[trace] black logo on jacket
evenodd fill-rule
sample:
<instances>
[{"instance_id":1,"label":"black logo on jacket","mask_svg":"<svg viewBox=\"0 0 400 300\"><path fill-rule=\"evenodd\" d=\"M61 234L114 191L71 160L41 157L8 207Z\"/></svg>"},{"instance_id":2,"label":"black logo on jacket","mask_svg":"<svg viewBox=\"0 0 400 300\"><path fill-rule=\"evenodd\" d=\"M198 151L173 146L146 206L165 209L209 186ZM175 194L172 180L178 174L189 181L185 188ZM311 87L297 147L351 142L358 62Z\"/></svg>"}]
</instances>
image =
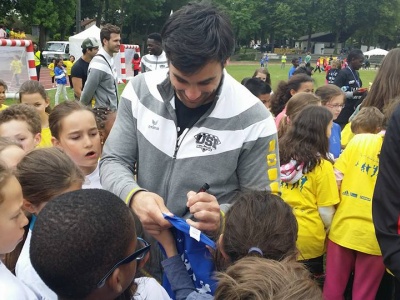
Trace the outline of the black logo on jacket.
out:
<instances>
[{"instance_id":1,"label":"black logo on jacket","mask_svg":"<svg viewBox=\"0 0 400 300\"><path fill-rule=\"evenodd\" d=\"M200 148L203 152L208 151L216 150L217 149L217 145L221 144L221 143L218 137L214 135L207 133L200 133L194 136L196 141L196 148Z\"/></svg>"}]
</instances>

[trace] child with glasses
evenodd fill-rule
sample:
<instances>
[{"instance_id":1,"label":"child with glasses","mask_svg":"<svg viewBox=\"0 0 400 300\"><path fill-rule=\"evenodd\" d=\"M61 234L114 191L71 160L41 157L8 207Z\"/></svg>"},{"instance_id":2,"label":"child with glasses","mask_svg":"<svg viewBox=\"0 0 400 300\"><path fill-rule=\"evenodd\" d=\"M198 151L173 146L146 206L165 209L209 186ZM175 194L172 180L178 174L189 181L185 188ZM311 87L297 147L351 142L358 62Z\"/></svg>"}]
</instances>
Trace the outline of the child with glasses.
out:
<instances>
[{"instance_id":1,"label":"child with glasses","mask_svg":"<svg viewBox=\"0 0 400 300\"><path fill-rule=\"evenodd\" d=\"M356 134L349 143L334 165L335 174L340 193L340 201L333 219L327 245L326 278L324 288L324 299L343 299L345 290L351 273L354 272L354 276L352 292L352 299L374 300L385 271L382 255L376 236L372 216L373 194L379 169L379 157L383 141L383 134L376 134L382 129L384 116L376 107L362 108L350 125Z\"/></svg>"},{"instance_id":2,"label":"child with glasses","mask_svg":"<svg viewBox=\"0 0 400 300\"><path fill-rule=\"evenodd\" d=\"M33 266L41 278L57 295L59 299L99 299L110 300L114 299L157 300L170 299L165 291L153 278L135 278L138 269L145 264L150 245L136 235L136 226L139 222L128 207L116 196L108 191L97 189L88 189L69 192L57 197L47 204L38 216L32 236L30 253Z\"/></svg>"},{"instance_id":3,"label":"child with glasses","mask_svg":"<svg viewBox=\"0 0 400 300\"><path fill-rule=\"evenodd\" d=\"M344 106L345 99L345 95L343 91L338 87L332 84L328 84L318 88L314 93L321 98L321 104L327 108L333 115L333 121L335 121ZM341 152L341 128L339 124L333 122L331 133L329 140L329 151L333 156L336 160L338 158Z\"/></svg>"}]
</instances>

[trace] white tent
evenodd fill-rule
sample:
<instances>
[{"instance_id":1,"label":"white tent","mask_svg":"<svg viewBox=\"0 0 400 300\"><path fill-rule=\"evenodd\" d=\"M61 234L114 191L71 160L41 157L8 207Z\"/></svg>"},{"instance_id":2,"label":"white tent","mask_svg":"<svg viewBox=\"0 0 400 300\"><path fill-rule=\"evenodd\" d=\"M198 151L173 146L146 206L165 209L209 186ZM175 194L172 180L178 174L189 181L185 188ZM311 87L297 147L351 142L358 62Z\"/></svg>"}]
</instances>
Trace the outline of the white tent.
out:
<instances>
[{"instance_id":1,"label":"white tent","mask_svg":"<svg viewBox=\"0 0 400 300\"><path fill-rule=\"evenodd\" d=\"M100 28L98 28L95 24L87 29L73 36L69 37L70 49L70 54L75 56L76 60L77 59L82 56L82 50L81 45L83 41L84 40L89 37L93 37L97 38L100 44Z\"/></svg>"},{"instance_id":2,"label":"white tent","mask_svg":"<svg viewBox=\"0 0 400 300\"><path fill-rule=\"evenodd\" d=\"M384 56L389 52L383 49L377 48L369 51L367 51L362 54L369 56L378 55L382 55Z\"/></svg>"}]
</instances>

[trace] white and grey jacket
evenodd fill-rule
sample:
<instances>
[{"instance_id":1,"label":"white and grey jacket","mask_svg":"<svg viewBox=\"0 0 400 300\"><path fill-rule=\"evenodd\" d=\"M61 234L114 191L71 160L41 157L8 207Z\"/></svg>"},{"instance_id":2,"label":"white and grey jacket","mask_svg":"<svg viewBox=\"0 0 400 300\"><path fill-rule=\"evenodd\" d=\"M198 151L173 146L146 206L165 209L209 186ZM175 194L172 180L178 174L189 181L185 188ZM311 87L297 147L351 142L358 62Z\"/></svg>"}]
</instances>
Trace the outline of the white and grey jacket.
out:
<instances>
[{"instance_id":1,"label":"white and grey jacket","mask_svg":"<svg viewBox=\"0 0 400 300\"><path fill-rule=\"evenodd\" d=\"M144 55L141 59L141 73L162 69L168 69L168 61L166 55L164 51L162 51L162 52L159 56L148 54Z\"/></svg>"},{"instance_id":2,"label":"white and grey jacket","mask_svg":"<svg viewBox=\"0 0 400 300\"><path fill-rule=\"evenodd\" d=\"M178 142L177 135L177 121L175 111L174 90L169 79L167 69L138 75L129 82L122 93L116 121L106 142L100 164L100 174L102 186L128 202L136 191L143 189L156 193L161 196L172 213L182 217L185 211L188 191L199 189L205 182L210 185L209 193L215 195L220 204L229 203L236 192L246 190L269 190L279 194L279 155L277 139L277 130L272 116L259 100L225 71L218 95L210 108ZM132 174L137 163L137 182Z\"/></svg>"},{"instance_id":3,"label":"white and grey jacket","mask_svg":"<svg viewBox=\"0 0 400 300\"><path fill-rule=\"evenodd\" d=\"M81 95L80 100L84 105L90 105L93 98L95 99L95 107L108 107L113 109L117 109L118 105L117 76L116 70L114 64L113 59L104 49L100 49L98 53L91 61L89 65L87 79Z\"/></svg>"}]
</instances>

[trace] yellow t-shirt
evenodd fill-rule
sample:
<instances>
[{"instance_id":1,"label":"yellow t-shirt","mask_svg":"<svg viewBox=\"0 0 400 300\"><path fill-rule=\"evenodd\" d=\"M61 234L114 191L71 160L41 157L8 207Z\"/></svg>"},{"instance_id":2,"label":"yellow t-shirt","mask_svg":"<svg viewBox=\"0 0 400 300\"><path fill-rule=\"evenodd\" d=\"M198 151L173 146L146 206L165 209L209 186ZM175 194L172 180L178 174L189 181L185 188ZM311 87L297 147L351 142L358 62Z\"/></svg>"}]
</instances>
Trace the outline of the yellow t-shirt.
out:
<instances>
[{"instance_id":1,"label":"yellow t-shirt","mask_svg":"<svg viewBox=\"0 0 400 300\"><path fill-rule=\"evenodd\" d=\"M304 174L298 182L291 184L281 182L282 199L292 207L298 223L298 237L296 245L300 253L298 257L299 260L309 259L319 257L325 253L325 244L326 234L323 222L318 211L318 207L336 205L339 201L339 195L332 164L328 161L322 160L320 165L315 167L311 172Z\"/></svg>"},{"instance_id":2,"label":"yellow t-shirt","mask_svg":"<svg viewBox=\"0 0 400 300\"><path fill-rule=\"evenodd\" d=\"M17 60L15 59L11 61L11 69L14 74L21 74L22 68L22 64L20 60Z\"/></svg>"},{"instance_id":3,"label":"yellow t-shirt","mask_svg":"<svg viewBox=\"0 0 400 300\"><path fill-rule=\"evenodd\" d=\"M382 255L375 235L375 231L372 219L372 199L379 168L379 156L383 140L383 136L379 134L358 134L351 140L346 148L336 162L334 167L344 174L340 192L341 201L338 207L332 222L329 237L330 240L344 247L372 255Z\"/></svg>"},{"instance_id":4,"label":"yellow t-shirt","mask_svg":"<svg viewBox=\"0 0 400 300\"><path fill-rule=\"evenodd\" d=\"M55 65L54 67L54 63L50 63L48 66L48 68L50 71L50 76L53 76L51 77L55 76L54 69Z\"/></svg>"},{"instance_id":5,"label":"yellow t-shirt","mask_svg":"<svg viewBox=\"0 0 400 300\"><path fill-rule=\"evenodd\" d=\"M67 73L67 75L71 75L71 70L74 63L69 60L66 60L64 61L63 62L66 67Z\"/></svg>"},{"instance_id":6,"label":"yellow t-shirt","mask_svg":"<svg viewBox=\"0 0 400 300\"><path fill-rule=\"evenodd\" d=\"M47 128L42 128L41 133L41 141L39 145L37 146L40 148L51 147L53 146L51 140L52 137L51 132L49 127L45 127Z\"/></svg>"},{"instance_id":7,"label":"yellow t-shirt","mask_svg":"<svg viewBox=\"0 0 400 300\"><path fill-rule=\"evenodd\" d=\"M286 55L282 55L281 60L282 63L286 63L287 56Z\"/></svg>"},{"instance_id":8,"label":"yellow t-shirt","mask_svg":"<svg viewBox=\"0 0 400 300\"><path fill-rule=\"evenodd\" d=\"M347 145L354 136L355 136L351 129L351 122L350 122L346 124L341 133L341 145L343 148L347 146Z\"/></svg>"},{"instance_id":9,"label":"yellow t-shirt","mask_svg":"<svg viewBox=\"0 0 400 300\"><path fill-rule=\"evenodd\" d=\"M7 107L8 109L8 106L4 104L3 103L0 107L0 111L5 110Z\"/></svg>"}]
</instances>

